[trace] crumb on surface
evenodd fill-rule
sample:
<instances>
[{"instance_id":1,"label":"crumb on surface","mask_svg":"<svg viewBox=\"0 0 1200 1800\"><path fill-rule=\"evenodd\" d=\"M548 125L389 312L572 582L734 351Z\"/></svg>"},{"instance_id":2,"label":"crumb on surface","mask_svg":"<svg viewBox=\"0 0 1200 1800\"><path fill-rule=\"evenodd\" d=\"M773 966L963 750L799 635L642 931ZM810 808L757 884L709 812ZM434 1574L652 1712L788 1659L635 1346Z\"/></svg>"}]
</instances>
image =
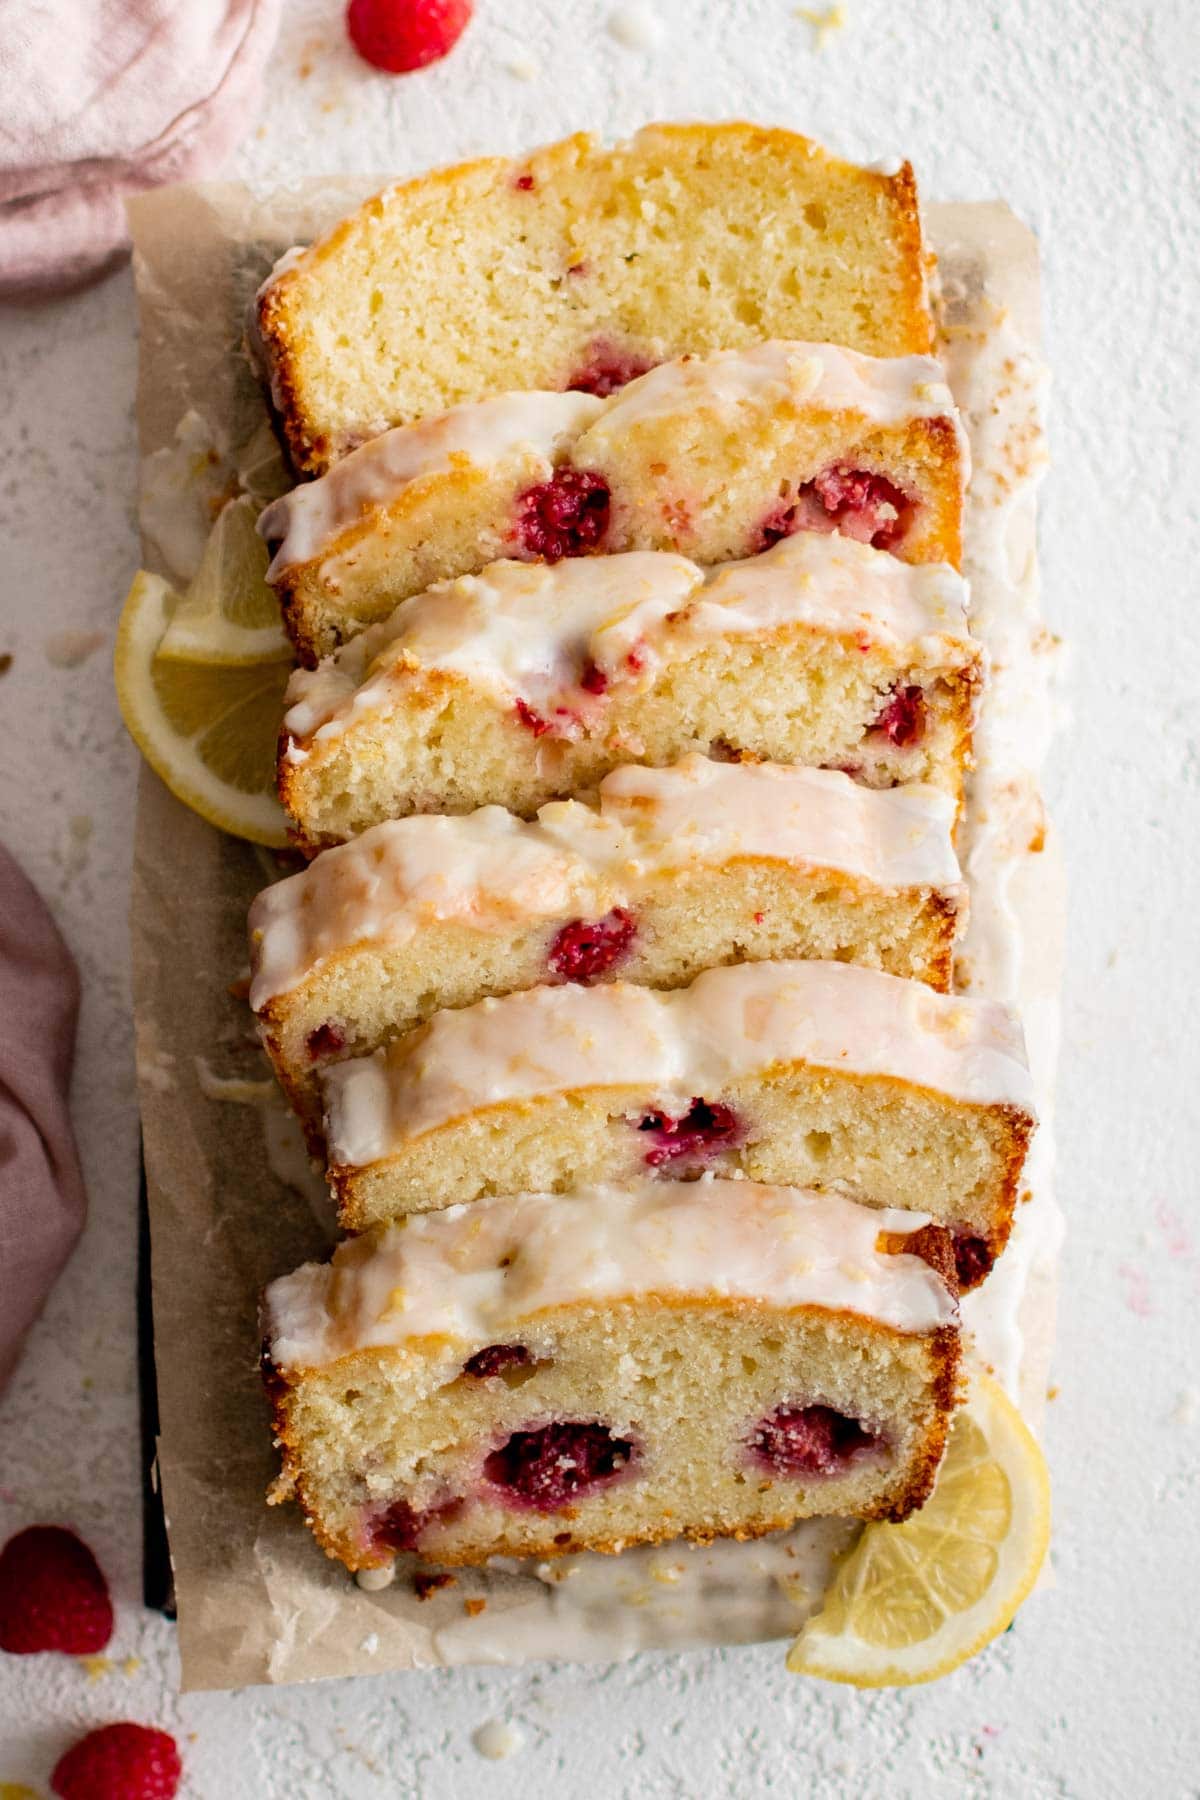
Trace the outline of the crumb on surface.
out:
<instances>
[{"instance_id":1,"label":"crumb on surface","mask_svg":"<svg viewBox=\"0 0 1200 1800\"><path fill-rule=\"evenodd\" d=\"M797 7L795 16L809 24L813 31L813 47L818 52L823 51L834 36L848 25L848 18L845 5L839 0L822 11L803 6Z\"/></svg>"}]
</instances>

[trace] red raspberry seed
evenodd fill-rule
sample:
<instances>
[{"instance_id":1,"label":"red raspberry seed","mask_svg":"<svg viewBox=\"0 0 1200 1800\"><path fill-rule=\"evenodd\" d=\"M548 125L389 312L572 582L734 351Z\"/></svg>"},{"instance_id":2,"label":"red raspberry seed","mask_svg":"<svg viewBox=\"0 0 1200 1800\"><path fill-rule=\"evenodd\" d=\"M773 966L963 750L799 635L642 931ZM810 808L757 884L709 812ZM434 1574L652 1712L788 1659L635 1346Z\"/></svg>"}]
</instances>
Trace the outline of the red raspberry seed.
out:
<instances>
[{"instance_id":1,"label":"red raspberry seed","mask_svg":"<svg viewBox=\"0 0 1200 1800\"><path fill-rule=\"evenodd\" d=\"M918 685L902 686L898 685L871 726L871 731L880 733L898 748L905 748L919 742L924 733L925 719L925 704L923 691Z\"/></svg>"},{"instance_id":2,"label":"red raspberry seed","mask_svg":"<svg viewBox=\"0 0 1200 1800\"><path fill-rule=\"evenodd\" d=\"M653 1169L664 1165L702 1162L737 1144L741 1133L741 1122L733 1109L721 1103L712 1103L698 1097L693 1099L687 1112L674 1118L658 1110L647 1113L638 1123L638 1131L653 1134L655 1144L644 1156L645 1163Z\"/></svg>"}]
</instances>

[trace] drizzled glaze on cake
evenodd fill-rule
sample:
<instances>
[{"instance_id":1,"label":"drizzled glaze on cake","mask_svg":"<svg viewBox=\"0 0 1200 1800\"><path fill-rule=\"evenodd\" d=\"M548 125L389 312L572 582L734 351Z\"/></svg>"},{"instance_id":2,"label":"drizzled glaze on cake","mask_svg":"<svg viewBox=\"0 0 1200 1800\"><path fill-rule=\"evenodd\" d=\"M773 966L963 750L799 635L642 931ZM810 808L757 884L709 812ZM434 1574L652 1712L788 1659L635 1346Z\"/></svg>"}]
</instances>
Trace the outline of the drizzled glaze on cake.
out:
<instances>
[{"instance_id":1,"label":"drizzled glaze on cake","mask_svg":"<svg viewBox=\"0 0 1200 1800\"><path fill-rule=\"evenodd\" d=\"M738 1078L795 1062L857 1076L883 1076L972 1105L1007 1105L1035 1113L1020 1026L1014 1014L998 1003L937 994L920 983L838 962L763 962L711 969L684 989L662 992L620 983L587 989L571 986L533 989L436 1015L428 1026L373 1056L336 1064L325 1073L331 1164L366 1167L428 1131L489 1107L572 1090L638 1086L652 1105L673 1117L687 1112L696 1096L710 1098Z\"/></svg>"},{"instance_id":2,"label":"drizzled glaze on cake","mask_svg":"<svg viewBox=\"0 0 1200 1800\"><path fill-rule=\"evenodd\" d=\"M365 713L388 705L412 669L439 670L469 679L513 704L519 699L543 718L567 710L585 724L616 684L648 688L662 665L707 641L796 630L822 632L870 648L917 655L934 666L962 669L978 655L967 628L965 583L947 564L913 566L843 537L800 533L755 556L705 572L685 557L645 551L569 560L550 566L502 561L402 602L388 621L370 628L312 671L297 670L288 687L289 758L302 758L307 740L332 738Z\"/></svg>"},{"instance_id":3,"label":"drizzled glaze on cake","mask_svg":"<svg viewBox=\"0 0 1200 1800\"><path fill-rule=\"evenodd\" d=\"M266 1331L271 1359L281 1371L320 1367L358 1350L444 1336L453 1355L518 1337L522 1322L555 1306L649 1296L712 1295L782 1307L808 1306L873 1319L901 1333L924 1333L955 1323L958 1304L939 1274L917 1254L880 1248L901 1243L931 1222L924 1214L864 1207L841 1196L743 1181L704 1180L682 1186L649 1180L616 1187L595 1186L567 1195L525 1194L456 1207L341 1244L329 1264L309 1264L271 1284L266 1293Z\"/></svg>"},{"instance_id":4,"label":"drizzled glaze on cake","mask_svg":"<svg viewBox=\"0 0 1200 1800\"><path fill-rule=\"evenodd\" d=\"M662 364L618 390L587 434L587 449L657 417L682 411L715 410L734 413L747 407L766 408L786 403L819 413L852 412L873 426L891 426L916 418L955 417L953 400L939 363L931 357L876 358L830 344L775 339L744 350L726 350L704 357L685 356ZM965 455L965 438L959 437Z\"/></svg>"},{"instance_id":5,"label":"drizzled glaze on cake","mask_svg":"<svg viewBox=\"0 0 1200 1800\"><path fill-rule=\"evenodd\" d=\"M636 901L639 884L669 870L752 858L829 870L884 889L927 887L957 905L962 887L950 837L955 809L950 795L923 785L874 792L838 772L770 764L721 764L693 754L671 769L623 765L602 780L597 809L575 801L551 802L529 823L494 805L465 816L422 815L383 824L323 854L310 867L262 892L250 916L253 964L250 1000L255 1009L294 987L328 957L357 942L403 943L432 922L455 920L492 933L511 930L515 921L572 914L594 921Z\"/></svg>"}]
</instances>

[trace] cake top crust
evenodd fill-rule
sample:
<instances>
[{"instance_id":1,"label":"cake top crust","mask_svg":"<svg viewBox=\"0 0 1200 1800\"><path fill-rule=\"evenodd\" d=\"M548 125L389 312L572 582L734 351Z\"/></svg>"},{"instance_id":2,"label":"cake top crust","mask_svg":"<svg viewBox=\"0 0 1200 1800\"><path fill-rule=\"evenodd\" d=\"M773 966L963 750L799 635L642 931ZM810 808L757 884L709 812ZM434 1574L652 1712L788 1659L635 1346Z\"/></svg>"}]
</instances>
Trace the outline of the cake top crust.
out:
<instances>
[{"instance_id":1,"label":"cake top crust","mask_svg":"<svg viewBox=\"0 0 1200 1800\"><path fill-rule=\"evenodd\" d=\"M922 784L877 792L859 785L842 772L781 765L719 763L694 753L669 769L623 766L603 778L596 808L572 800L549 803L528 823L493 805L464 816L420 815L386 823L322 854L308 868L264 890L250 910L253 1009L292 989L327 958L356 943L403 944L428 924L453 920L485 931L508 932L517 921L559 916L577 908L585 917L610 910L612 889L627 895L642 881L666 871L751 858L837 871L886 890L926 886L958 901L962 884L951 841L955 807L952 796Z\"/></svg>"},{"instance_id":2,"label":"cake top crust","mask_svg":"<svg viewBox=\"0 0 1200 1800\"><path fill-rule=\"evenodd\" d=\"M587 1187L568 1195L534 1194L492 1198L421 1216L341 1244L328 1264L307 1264L266 1289L263 1324L270 1358L283 1372L319 1368L355 1352L445 1337L468 1353L480 1345L503 1340L547 1309L644 1298L713 1298L850 1313L906 1334L927 1333L956 1323L958 1300L922 1255L894 1247L931 1223L925 1214L867 1208L835 1194L706 1177L687 1184L646 1181Z\"/></svg>"},{"instance_id":3,"label":"cake top crust","mask_svg":"<svg viewBox=\"0 0 1200 1800\"><path fill-rule=\"evenodd\" d=\"M938 994L919 982L838 961L755 962L707 970L686 988L662 992L624 983L536 988L435 1015L428 1024L373 1055L332 1065L323 1075L331 1165L359 1168L384 1159L424 1133L488 1108L576 1090L637 1087L648 1104L676 1112L697 1096L713 1097L738 1078L795 1062L861 1077L887 1077L968 1105L1009 1105L1035 1115L1021 1026L1011 1010L994 1001Z\"/></svg>"},{"instance_id":4,"label":"cake top crust","mask_svg":"<svg viewBox=\"0 0 1200 1800\"><path fill-rule=\"evenodd\" d=\"M296 670L289 685L285 730L296 743L337 735L363 714L385 706L413 670L436 670L471 680L505 698L518 695L551 708L564 697L585 722L589 706L603 708L603 694L584 692L580 680L589 666L609 686L649 687L663 664L707 641L806 629L852 640L862 650L881 647L938 668L961 669L979 656L967 626L967 587L948 564L911 565L842 535L800 532L758 555L705 571L685 557L664 552L636 552L565 560L550 566L503 560L401 602L389 619L368 629L313 670Z\"/></svg>"}]
</instances>

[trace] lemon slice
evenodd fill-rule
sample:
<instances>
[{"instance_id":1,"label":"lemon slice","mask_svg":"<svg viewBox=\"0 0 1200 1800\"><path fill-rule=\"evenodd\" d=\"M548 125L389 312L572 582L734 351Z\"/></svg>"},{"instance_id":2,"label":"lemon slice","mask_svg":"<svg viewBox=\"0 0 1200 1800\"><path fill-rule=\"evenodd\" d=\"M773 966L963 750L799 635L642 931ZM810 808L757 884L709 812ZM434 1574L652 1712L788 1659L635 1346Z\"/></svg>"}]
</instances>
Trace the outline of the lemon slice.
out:
<instances>
[{"instance_id":1,"label":"lemon slice","mask_svg":"<svg viewBox=\"0 0 1200 1800\"><path fill-rule=\"evenodd\" d=\"M273 660L242 667L168 659L157 653L179 598L162 578L140 570L132 585L121 615L114 660L116 688L124 722L143 755L175 795L211 823L232 834L270 847L287 845L286 819L275 795L275 757L291 661Z\"/></svg>"},{"instance_id":2,"label":"lemon slice","mask_svg":"<svg viewBox=\"0 0 1200 1800\"><path fill-rule=\"evenodd\" d=\"M289 646L281 624L278 601L264 579L270 556L254 525L261 507L255 498L245 495L228 502L222 509L207 540L197 574L175 606L158 650L159 658L242 667L289 655Z\"/></svg>"},{"instance_id":3,"label":"lemon slice","mask_svg":"<svg viewBox=\"0 0 1200 1800\"><path fill-rule=\"evenodd\" d=\"M862 1687L903 1686L928 1682L957 1668L1007 1628L1036 1580L1047 1549L1050 1524L1049 1478L1038 1444L1004 1391L987 1376L973 1375L967 1404L955 1418L934 1492L923 1508L902 1524L869 1524L838 1570L821 1611L807 1622L788 1655L788 1668L795 1672Z\"/></svg>"}]
</instances>

